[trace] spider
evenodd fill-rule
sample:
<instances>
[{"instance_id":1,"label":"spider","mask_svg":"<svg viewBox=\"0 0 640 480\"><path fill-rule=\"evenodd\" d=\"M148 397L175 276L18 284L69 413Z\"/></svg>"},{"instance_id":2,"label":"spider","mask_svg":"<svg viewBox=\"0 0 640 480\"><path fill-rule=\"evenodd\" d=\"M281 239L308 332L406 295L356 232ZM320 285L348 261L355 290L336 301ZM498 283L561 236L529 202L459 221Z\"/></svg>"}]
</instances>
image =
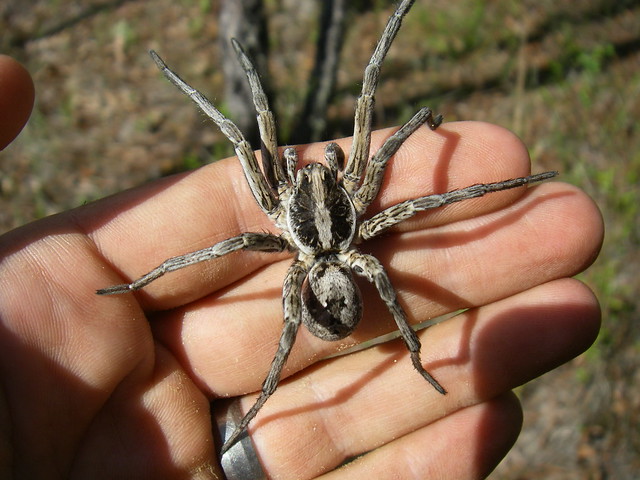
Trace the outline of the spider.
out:
<instances>
[{"instance_id":1,"label":"spider","mask_svg":"<svg viewBox=\"0 0 640 480\"><path fill-rule=\"evenodd\" d=\"M435 194L405 201L385 209L367 219L363 218L367 208L378 194L388 162L412 133L425 124L433 131L442 123L442 115L434 116L430 108L422 108L395 133L388 138L377 152L369 158L371 129L374 101L381 66L390 46L414 0L403 0L390 18L365 70L361 94L356 105L352 148L346 161L344 151L335 143L327 143L324 152L324 163L315 162L299 168L296 149L288 146L279 156L274 118L256 70L239 43L232 38L233 48L248 78L256 111L262 145L262 169L249 144L235 124L227 118L208 100L174 73L153 50L150 55L164 75L194 102L218 127L233 145L254 198L262 210L282 233L243 233L204 249L170 258L148 273L130 283L112 286L96 291L101 295L119 294L140 289L169 272L240 250L295 253L295 257L285 276L283 290L284 325L276 352L258 398L221 448L222 455L233 445L275 390L301 324L320 339L331 341L343 339L354 331L362 315L362 299L353 275L363 277L374 285L393 317L409 352L414 369L442 395L447 392L422 365L420 357L421 343L411 327L383 265L372 255L362 253L354 246L381 234L391 227L425 210L548 179L558 174L554 171L487 184L479 184L441 194Z\"/></svg>"}]
</instances>

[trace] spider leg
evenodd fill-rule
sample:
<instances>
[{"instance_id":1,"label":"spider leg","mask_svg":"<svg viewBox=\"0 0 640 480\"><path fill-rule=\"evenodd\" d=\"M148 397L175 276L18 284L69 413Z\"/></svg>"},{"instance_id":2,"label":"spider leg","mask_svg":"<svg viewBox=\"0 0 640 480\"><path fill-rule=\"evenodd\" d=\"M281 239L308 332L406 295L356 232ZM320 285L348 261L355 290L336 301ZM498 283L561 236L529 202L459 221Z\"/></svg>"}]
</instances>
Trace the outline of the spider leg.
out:
<instances>
[{"instance_id":1,"label":"spider leg","mask_svg":"<svg viewBox=\"0 0 640 480\"><path fill-rule=\"evenodd\" d=\"M371 126L375 100L374 98L379 79L381 65L401 25L402 20L414 2L414 0L403 0L389 19L383 33L365 70L363 80L362 90L356 104L354 124L353 143L343 176L343 184L350 196L358 187L369 155L370 148Z\"/></svg>"},{"instance_id":2,"label":"spider leg","mask_svg":"<svg viewBox=\"0 0 640 480\"><path fill-rule=\"evenodd\" d=\"M203 112L217 125L220 130L234 146L234 150L240 161L248 183L255 199L262 210L270 216L279 206L271 187L261 170L251 146L242 133L234 123L223 115L205 96L182 80L177 74L170 70L157 53L151 50L150 55L167 79L192 99Z\"/></svg>"},{"instance_id":3,"label":"spider leg","mask_svg":"<svg viewBox=\"0 0 640 480\"><path fill-rule=\"evenodd\" d=\"M268 100L261 83L257 72L253 64L239 42L232 38L231 42L241 65L248 79L254 104L257 114L257 119L261 140L261 146L263 170L267 180L273 189L277 191L279 186L281 187L286 184L286 179L282 164L278 154L277 133L274 115L269 107Z\"/></svg>"},{"instance_id":4,"label":"spider leg","mask_svg":"<svg viewBox=\"0 0 640 480\"><path fill-rule=\"evenodd\" d=\"M446 390L438 383L433 376L426 371L422 364L420 357L421 344L419 338L408 322L404 311L398 301L395 289L394 289L382 264L373 256L352 251L349 256L349 264L353 271L369 280L376 288L380 296L387 306L393 317L398 327L402 337L409 351L414 368L441 394L446 394Z\"/></svg>"},{"instance_id":5,"label":"spider leg","mask_svg":"<svg viewBox=\"0 0 640 480\"><path fill-rule=\"evenodd\" d=\"M298 260L293 263L289 269L284 281L283 293L284 327L279 342L278 348L270 367L269 372L263 383L260 395L254 404L246 414L231 435L225 441L221 450L221 456L233 445L268 399L275 391L281 376L282 370L293 346L301 321L302 315L301 292L303 282L307 274L308 269L303 262Z\"/></svg>"},{"instance_id":6,"label":"spider leg","mask_svg":"<svg viewBox=\"0 0 640 480\"><path fill-rule=\"evenodd\" d=\"M283 238L275 235L264 233L252 233L248 232L222 241L210 247L183 255L170 258L148 273L128 284L121 284L97 290L96 294L103 295L119 294L140 289L167 273L176 270L201 262L219 257L240 250L249 250L271 252L280 252L286 250L290 244Z\"/></svg>"},{"instance_id":7,"label":"spider leg","mask_svg":"<svg viewBox=\"0 0 640 480\"><path fill-rule=\"evenodd\" d=\"M383 180L384 174L388 161L398 150L411 134L412 134L421 126L426 123L434 131L442 121L442 116L438 115L434 119L432 111L425 107L420 110L394 134L388 138L367 164L363 181L361 186L356 192L353 199L356 210L358 216L360 216L377 196Z\"/></svg>"},{"instance_id":8,"label":"spider leg","mask_svg":"<svg viewBox=\"0 0 640 480\"><path fill-rule=\"evenodd\" d=\"M391 227L411 217L420 212L453 203L482 196L489 193L505 190L549 179L558 175L557 171L550 171L539 174L486 184L478 184L442 194L436 194L405 201L385 209L362 223L359 230L359 238L363 241L376 236Z\"/></svg>"}]
</instances>

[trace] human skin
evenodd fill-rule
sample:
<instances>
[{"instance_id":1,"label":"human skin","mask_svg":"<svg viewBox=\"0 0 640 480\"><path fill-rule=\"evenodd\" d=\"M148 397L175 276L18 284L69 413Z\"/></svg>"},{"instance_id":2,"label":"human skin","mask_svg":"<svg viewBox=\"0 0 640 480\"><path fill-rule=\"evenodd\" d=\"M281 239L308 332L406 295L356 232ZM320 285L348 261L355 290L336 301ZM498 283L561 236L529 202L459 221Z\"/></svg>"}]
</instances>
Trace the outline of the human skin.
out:
<instances>
[{"instance_id":1,"label":"human skin","mask_svg":"<svg viewBox=\"0 0 640 480\"><path fill-rule=\"evenodd\" d=\"M31 77L25 68L11 57L4 55L0 55L0 98L0 150L4 149L19 133L28 119L33 107L35 92Z\"/></svg>"},{"instance_id":2,"label":"human skin","mask_svg":"<svg viewBox=\"0 0 640 480\"><path fill-rule=\"evenodd\" d=\"M196 250L245 231L275 231L250 194L237 159L230 158L186 174L170 177L16 229L0 238L0 476L24 478L223 478L216 455L221 445L212 432L210 409L219 410L227 397L239 397L244 411L251 406L274 354L282 325L281 287L291 255L241 252L169 274L135 294L100 297L94 290L136 278L169 257ZM423 364L449 392L442 397L416 373L400 340L328 360L327 356L395 329L393 321L372 289L363 284L365 314L357 331L342 342L324 342L301 329L285 370L281 385L249 427L261 463L269 476L287 478L483 478L510 449L520 430L522 411L512 389L577 356L593 342L600 326L600 309L590 289L571 277L586 268L597 255L604 231L597 207L581 190L561 182L548 182L534 187L507 191L426 212L361 247L383 261L413 324L468 307L466 312L421 332ZM369 215L407 198L529 174L530 163L525 147L513 134L499 127L479 122L444 123L435 133L424 127L410 137L390 163L379 198L370 206ZM2 138L10 140L27 118L29 85L22 77L23 96ZM322 158L323 143L299 147L303 162ZM393 132L388 129L373 133L373 151ZM1 78L23 75L3 60ZM334 468L363 452L369 452L341 469ZM350 138L337 141L348 152Z\"/></svg>"}]
</instances>

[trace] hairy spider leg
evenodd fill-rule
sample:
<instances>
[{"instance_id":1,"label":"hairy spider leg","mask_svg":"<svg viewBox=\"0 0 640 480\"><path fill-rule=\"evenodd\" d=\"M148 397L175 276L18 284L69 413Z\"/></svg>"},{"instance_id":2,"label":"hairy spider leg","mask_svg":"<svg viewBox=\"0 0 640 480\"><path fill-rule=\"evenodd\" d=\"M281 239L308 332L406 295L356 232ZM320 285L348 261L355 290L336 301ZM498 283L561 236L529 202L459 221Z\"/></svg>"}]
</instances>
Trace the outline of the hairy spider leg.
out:
<instances>
[{"instance_id":1,"label":"hairy spider leg","mask_svg":"<svg viewBox=\"0 0 640 480\"><path fill-rule=\"evenodd\" d=\"M387 273L380 261L373 256L361 253L354 250L349 252L348 261L350 267L357 274L365 278L375 286L381 298L386 304L396 323L406 346L409 351L414 368L441 394L446 394L446 391L423 366L420 357L421 343L417 335L413 329L409 324L405 313L397 298L396 292L390 281Z\"/></svg>"},{"instance_id":2,"label":"hairy spider leg","mask_svg":"<svg viewBox=\"0 0 640 480\"><path fill-rule=\"evenodd\" d=\"M488 194L546 180L558 175L558 171L549 171L543 173L492 183L474 185L442 194L435 194L405 201L385 209L362 223L359 229L359 236L363 241L376 236L393 226L425 210L436 208L449 204L483 196Z\"/></svg>"},{"instance_id":3,"label":"hairy spider leg","mask_svg":"<svg viewBox=\"0 0 640 480\"><path fill-rule=\"evenodd\" d=\"M239 250L249 250L267 252L280 252L288 249L290 245L284 238L272 234L247 232L220 242L212 246L193 252L170 258L148 273L128 284L121 284L97 290L96 293L100 295L106 295L119 294L140 289L167 273L201 262L220 257Z\"/></svg>"},{"instance_id":4,"label":"hairy spider leg","mask_svg":"<svg viewBox=\"0 0 640 480\"><path fill-rule=\"evenodd\" d=\"M280 206L270 185L260 168L251 146L242 133L234 123L223 115L205 96L189 85L167 66L157 53L151 50L150 55L167 79L192 99L201 110L217 125L220 130L234 146L234 150L240 161L247 181L254 197L260 208L271 218Z\"/></svg>"},{"instance_id":5,"label":"hairy spider leg","mask_svg":"<svg viewBox=\"0 0 640 480\"><path fill-rule=\"evenodd\" d=\"M279 191L287 182L281 161L278 154L277 132L274 115L270 109L267 98L255 67L241 45L237 40L232 38L231 42L241 65L248 79L253 101L257 114L257 119L261 140L261 146L262 162L264 173L269 183L274 191Z\"/></svg>"},{"instance_id":6,"label":"hairy spider leg","mask_svg":"<svg viewBox=\"0 0 640 480\"><path fill-rule=\"evenodd\" d=\"M356 191L360 184L363 171L367 162L370 150L371 128L375 99L375 92L377 88L382 63L401 25L403 18L414 3L414 0L403 0L389 19L372 55L368 65L365 69L361 93L357 100L354 122L353 142L343 175L343 184L347 192L351 195Z\"/></svg>"},{"instance_id":7,"label":"hairy spider leg","mask_svg":"<svg viewBox=\"0 0 640 480\"><path fill-rule=\"evenodd\" d=\"M362 184L358 190L354 194L352 199L358 216L362 215L370 204L377 196L383 180L386 167L389 160L398 150L411 134L412 134L421 126L426 123L434 131L442 121L441 114L434 118L431 110L427 107L423 107L407 122L403 126L384 142L380 149L375 153L367 164Z\"/></svg>"},{"instance_id":8,"label":"hairy spider leg","mask_svg":"<svg viewBox=\"0 0 640 480\"><path fill-rule=\"evenodd\" d=\"M268 399L276 391L283 368L294 344L297 332L301 323L302 315L301 291L304 280L308 272L308 266L302 260L297 260L289 267L284 281L283 294L284 325L275 356L271 364L268 374L263 382L260 395L254 404L236 427L232 434L225 440L221 450L222 456L235 442Z\"/></svg>"}]
</instances>

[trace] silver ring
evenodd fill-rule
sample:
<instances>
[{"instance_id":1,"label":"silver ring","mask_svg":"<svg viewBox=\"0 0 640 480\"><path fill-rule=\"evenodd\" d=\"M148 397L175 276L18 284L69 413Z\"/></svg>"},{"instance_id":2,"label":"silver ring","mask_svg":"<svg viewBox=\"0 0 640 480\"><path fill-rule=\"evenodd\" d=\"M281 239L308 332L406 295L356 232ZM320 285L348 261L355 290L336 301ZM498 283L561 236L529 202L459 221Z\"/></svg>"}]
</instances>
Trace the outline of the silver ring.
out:
<instances>
[{"instance_id":1,"label":"silver ring","mask_svg":"<svg viewBox=\"0 0 640 480\"><path fill-rule=\"evenodd\" d=\"M267 477L258 458L256 451L249 435L245 433L238 438L238 439L221 458L221 465L227 480L266 480ZM227 403L226 408L219 409L217 404L214 416L219 433L219 437L225 441L229 438L243 417L238 400L235 400Z\"/></svg>"}]
</instances>

